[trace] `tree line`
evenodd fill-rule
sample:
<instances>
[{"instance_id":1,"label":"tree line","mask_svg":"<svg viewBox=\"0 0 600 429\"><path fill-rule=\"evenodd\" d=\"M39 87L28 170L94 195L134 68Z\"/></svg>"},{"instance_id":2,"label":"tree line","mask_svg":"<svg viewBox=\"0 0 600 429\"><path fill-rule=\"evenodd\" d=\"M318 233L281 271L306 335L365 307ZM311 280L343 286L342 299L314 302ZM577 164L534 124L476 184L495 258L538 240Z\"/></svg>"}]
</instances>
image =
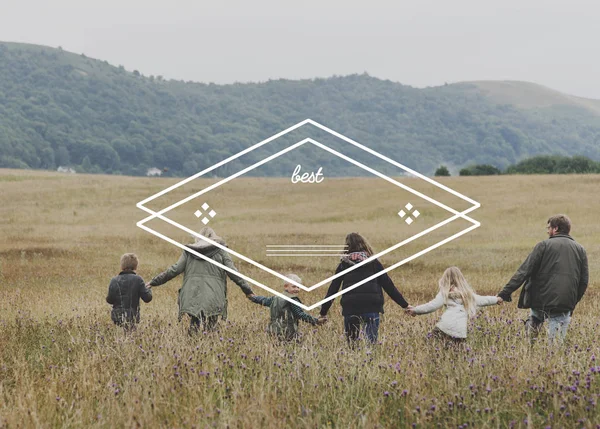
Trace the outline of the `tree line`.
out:
<instances>
[{"instance_id":1,"label":"tree line","mask_svg":"<svg viewBox=\"0 0 600 429\"><path fill-rule=\"evenodd\" d=\"M460 169L459 176L481 176L507 174L600 174L600 163L583 156L575 156L571 157L556 155L541 155L525 159L513 165L508 166L504 171L492 165L486 164L479 164L473 165ZM441 165L435 172L435 176L451 176L450 171L445 165Z\"/></svg>"},{"instance_id":2,"label":"tree line","mask_svg":"<svg viewBox=\"0 0 600 429\"><path fill-rule=\"evenodd\" d=\"M511 105L497 103L460 85L418 89L367 75L336 76L324 79L276 80L260 83L221 85L168 80L134 71L59 49L24 44L0 43L0 167L47 169L68 166L82 172L135 175L143 175L153 166L172 176L187 176L212 165L306 118L311 118L360 142L383 154L425 174L433 174L442 161L455 171L473 165L489 165L503 171L525 158L541 154L554 153L564 156L578 154L600 161L600 119L572 112L562 116L553 110L524 110ZM268 176L284 176L290 173L287 164L267 163L261 173ZM343 165L333 161L322 166L333 175L344 175ZM307 152L300 156L298 163L317 162L320 158ZM260 160L260 153L249 153L249 162Z\"/></svg>"}]
</instances>

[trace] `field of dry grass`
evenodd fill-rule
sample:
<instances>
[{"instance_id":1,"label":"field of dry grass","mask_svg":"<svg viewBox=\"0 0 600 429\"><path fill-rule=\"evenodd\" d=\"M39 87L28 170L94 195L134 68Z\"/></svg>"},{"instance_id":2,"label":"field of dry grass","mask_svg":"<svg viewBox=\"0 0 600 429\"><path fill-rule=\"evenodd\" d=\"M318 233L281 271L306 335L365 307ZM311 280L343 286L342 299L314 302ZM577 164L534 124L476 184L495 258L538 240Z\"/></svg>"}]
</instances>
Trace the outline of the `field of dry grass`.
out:
<instances>
[{"instance_id":1,"label":"field of dry grass","mask_svg":"<svg viewBox=\"0 0 600 429\"><path fill-rule=\"evenodd\" d=\"M442 182L483 204L472 216L483 224L480 228L389 273L410 304L419 304L435 296L437 280L447 266L458 265L479 294L497 294L538 240L545 239L545 222L549 215L565 212L574 220L572 235L587 248L590 265L590 289L575 313L565 348L553 351L541 344L531 349L523 336L524 310L517 310L515 302L483 310L472 323L466 352L447 351L427 338L440 313L411 319L387 299L378 346L351 351L344 342L339 303L334 303L328 324L318 329L303 325L303 343L284 346L270 342L264 331L269 312L247 301L234 284L229 291L229 318L217 332L188 338L186 322L178 323L176 301L180 278L154 290L154 301L142 307L142 324L130 337L112 325L105 299L109 279L118 272L119 255L134 251L140 258L139 274L147 280L177 260L180 250L134 226L145 215L134 204L176 180L76 175L0 169L0 427L270 427L462 427L595 427L599 423L600 369L598 280L600 273L600 176L562 176L446 178ZM272 240L287 240L288 230L273 218L266 231L250 230L241 218L218 229L235 249L250 251L250 237L269 234ZM353 225L346 220L307 209L305 234L315 233L314 223L329 232L318 239L341 243ZM282 209L294 203L269 196L281 179L244 179L230 191L243 201L249 189ZM293 269L316 280L334 269L337 261L328 259L315 268L297 260ZM355 194L375 207L381 199L367 178L352 181ZM382 222L366 235L380 247L388 242L391 226ZM236 259L237 268L251 277L272 283L257 268ZM177 240L185 243L190 237L180 231L171 231ZM394 254L382 258L385 266L397 261ZM247 205L239 216L259 209ZM281 261L276 269L284 269L289 262Z\"/></svg>"}]
</instances>

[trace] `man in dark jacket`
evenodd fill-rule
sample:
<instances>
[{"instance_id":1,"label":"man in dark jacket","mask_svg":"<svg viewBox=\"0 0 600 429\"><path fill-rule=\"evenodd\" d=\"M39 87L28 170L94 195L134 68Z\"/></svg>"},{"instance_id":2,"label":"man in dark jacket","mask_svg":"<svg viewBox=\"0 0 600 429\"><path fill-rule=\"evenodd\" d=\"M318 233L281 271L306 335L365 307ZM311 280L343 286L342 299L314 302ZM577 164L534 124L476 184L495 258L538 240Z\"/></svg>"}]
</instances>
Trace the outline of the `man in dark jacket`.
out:
<instances>
[{"instance_id":1,"label":"man in dark jacket","mask_svg":"<svg viewBox=\"0 0 600 429\"><path fill-rule=\"evenodd\" d=\"M536 339L543 322L548 319L548 339L551 344L556 338L560 343L565 337L573 310L584 294L588 285L589 276L587 256L584 248L569 235L571 227L571 220L565 215L556 215L548 219L547 230L549 238L537 244L531 253L512 278L498 295L505 301L511 301L511 294L525 282L525 286L521 292L518 308L531 308L531 314L526 323L527 332L532 342Z\"/></svg>"},{"instance_id":2,"label":"man in dark jacket","mask_svg":"<svg viewBox=\"0 0 600 429\"><path fill-rule=\"evenodd\" d=\"M140 298L147 303L152 300L152 293L150 289L146 288L144 280L136 274L138 263L138 259L136 255L132 253L126 253L121 258L121 271L118 276L113 277L110 282L106 302L113 305L111 314L111 318L115 324L122 326L127 330L132 329L140 320L139 302Z\"/></svg>"}]
</instances>

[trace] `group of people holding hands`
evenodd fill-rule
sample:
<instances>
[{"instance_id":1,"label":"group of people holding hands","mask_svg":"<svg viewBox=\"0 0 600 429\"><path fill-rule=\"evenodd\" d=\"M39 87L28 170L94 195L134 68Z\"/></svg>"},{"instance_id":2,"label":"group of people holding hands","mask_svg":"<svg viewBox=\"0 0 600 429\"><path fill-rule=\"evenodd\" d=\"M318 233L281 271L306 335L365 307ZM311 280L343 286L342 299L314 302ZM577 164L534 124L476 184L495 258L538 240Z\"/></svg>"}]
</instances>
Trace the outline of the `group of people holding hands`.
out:
<instances>
[{"instance_id":1,"label":"group of people holding hands","mask_svg":"<svg viewBox=\"0 0 600 429\"><path fill-rule=\"evenodd\" d=\"M549 218L547 224L548 239L538 243L504 288L495 296L478 296L468 282L458 267L447 268L438 282L438 293L430 302L416 306L409 305L377 259L369 260L375 254L366 239L357 233L347 234L345 242L345 252L336 269L336 275L355 265L359 266L335 278L327 291L327 298L368 278L374 277L342 294L341 303L345 335L350 345L356 344L362 331L367 342L376 343L384 301L383 291L411 316L430 313L446 307L432 334L448 344L459 344L467 338L468 320L476 314L478 308L511 301L511 294L524 284L519 300L519 308L530 308L530 315L526 322L526 328L531 340L535 341L545 320L547 322L549 343L560 342L565 338L573 310L584 294L588 284L588 267L586 251L570 236L571 222L566 215L557 215ZM136 274L138 258L130 253L121 256L121 272L110 281L107 303L114 305L110 318L117 324L131 330L139 320L139 301L150 302L152 298L152 288L160 286L183 273L183 280L178 299L180 320L185 313L191 317L189 332L192 336L201 329L208 331L216 328L219 316L227 318L227 276L239 286L250 301L270 308L270 321L267 331L279 340L292 341L298 339L299 320L315 325L325 324L333 299L321 305L319 318L312 316L290 301L299 301L298 286L288 282L284 283L284 293L288 299L277 296L267 297L255 295L245 280L233 273L236 269L227 251L197 236L194 243L186 246L195 252L184 251L177 262L147 283ZM209 227L204 227L198 234L224 246L226 242ZM201 254L230 269L225 270L195 254ZM287 274L286 278L301 285L301 280L296 274Z\"/></svg>"}]
</instances>

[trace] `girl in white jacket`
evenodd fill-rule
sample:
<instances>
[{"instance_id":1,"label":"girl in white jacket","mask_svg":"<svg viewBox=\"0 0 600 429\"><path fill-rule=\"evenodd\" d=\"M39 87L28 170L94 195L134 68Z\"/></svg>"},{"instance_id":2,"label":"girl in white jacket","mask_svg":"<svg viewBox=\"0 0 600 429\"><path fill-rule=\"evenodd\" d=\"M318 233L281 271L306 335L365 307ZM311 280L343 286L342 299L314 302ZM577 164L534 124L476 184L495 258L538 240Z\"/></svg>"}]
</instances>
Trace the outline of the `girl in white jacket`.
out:
<instances>
[{"instance_id":1,"label":"girl in white jacket","mask_svg":"<svg viewBox=\"0 0 600 429\"><path fill-rule=\"evenodd\" d=\"M478 296L468 283L458 267L449 267L439 281L439 292L434 299L427 303L415 307L409 306L406 311L412 316L431 313L445 305L445 310L435 328L433 334L451 342L463 342L467 336L467 320L475 315L478 307L493 305L502 303L502 299L496 296Z\"/></svg>"}]
</instances>

